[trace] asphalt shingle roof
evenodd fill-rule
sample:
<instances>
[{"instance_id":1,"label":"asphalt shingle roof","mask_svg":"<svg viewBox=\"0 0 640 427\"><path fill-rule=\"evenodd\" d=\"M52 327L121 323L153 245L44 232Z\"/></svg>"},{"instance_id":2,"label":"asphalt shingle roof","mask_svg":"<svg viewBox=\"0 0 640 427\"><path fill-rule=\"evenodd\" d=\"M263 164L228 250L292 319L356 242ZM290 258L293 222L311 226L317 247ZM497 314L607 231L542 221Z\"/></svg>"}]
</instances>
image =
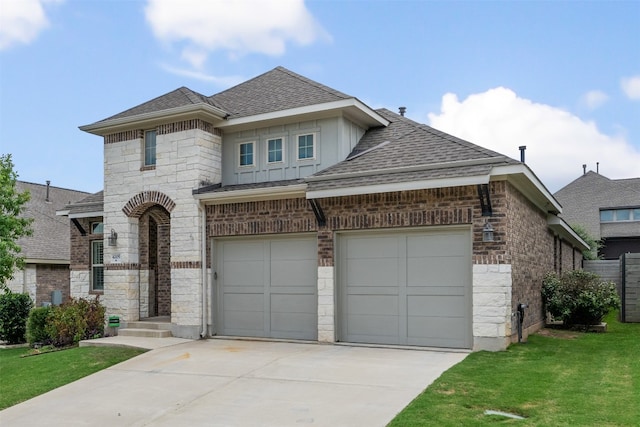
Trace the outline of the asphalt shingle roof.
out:
<instances>
[{"instance_id":1,"label":"asphalt shingle roof","mask_svg":"<svg viewBox=\"0 0 640 427\"><path fill-rule=\"evenodd\" d=\"M211 101L229 113L231 118L242 117L330 102L354 98L350 96L295 73L283 67L277 67L270 71L210 97Z\"/></svg>"},{"instance_id":2,"label":"asphalt shingle roof","mask_svg":"<svg viewBox=\"0 0 640 427\"><path fill-rule=\"evenodd\" d=\"M350 96L295 73L283 67L277 67L272 70L217 94L208 97L185 87L180 88L100 121L98 123L156 112L189 105L202 104L207 104L220 109L228 113L230 118L236 118L306 106L354 98Z\"/></svg>"},{"instance_id":3,"label":"asphalt shingle roof","mask_svg":"<svg viewBox=\"0 0 640 427\"><path fill-rule=\"evenodd\" d=\"M70 214L82 214L96 212L103 212L103 191L95 193L91 194L84 198L73 203L67 205L62 209L68 209Z\"/></svg>"},{"instance_id":4,"label":"asphalt shingle roof","mask_svg":"<svg viewBox=\"0 0 640 427\"><path fill-rule=\"evenodd\" d=\"M29 191L31 197L21 216L34 219L32 226L33 232L32 236L23 237L17 240L22 249L21 255L27 258L35 259L62 260L68 261L70 257L70 226L68 218L56 216L56 211L61 209L69 203L86 197L89 193L49 186L49 202L46 201L46 185L17 181L16 186L18 192Z\"/></svg>"}]
</instances>

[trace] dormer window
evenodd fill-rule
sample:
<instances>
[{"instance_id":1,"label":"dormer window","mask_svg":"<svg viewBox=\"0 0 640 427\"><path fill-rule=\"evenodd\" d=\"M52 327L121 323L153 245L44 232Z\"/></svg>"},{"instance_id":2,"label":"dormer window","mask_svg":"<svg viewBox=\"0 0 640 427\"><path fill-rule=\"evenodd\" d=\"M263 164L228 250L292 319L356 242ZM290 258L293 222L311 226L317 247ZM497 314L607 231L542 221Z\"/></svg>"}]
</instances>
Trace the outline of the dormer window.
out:
<instances>
[{"instance_id":1,"label":"dormer window","mask_svg":"<svg viewBox=\"0 0 640 427\"><path fill-rule=\"evenodd\" d=\"M144 137L144 166L156 166L156 130L150 130L145 132Z\"/></svg>"},{"instance_id":2,"label":"dormer window","mask_svg":"<svg viewBox=\"0 0 640 427\"><path fill-rule=\"evenodd\" d=\"M248 142L239 144L239 166L243 167L252 166L254 165L254 142Z\"/></svg>"},{"instance_id":3,"label":"dormer window","mask_svg":"<svg viewBox=\"0 0 640 427\"><path fill-rule=\"evenodd\" d=\"M267 163L276 163L283 162L283 138L275 138L267 140Z\"/></svg>"},{"instance_id":4,"label":"dormer window","mask_svg":"<svg viewBox=\"0 0 640 427\"><path fill-rule=\"evenodd\" d=\"M297 143L298 159L299 160L311 159L315 158L315 153L314 134L308 134L306 135L299 135Z\"/></svg>"}]
</instances>

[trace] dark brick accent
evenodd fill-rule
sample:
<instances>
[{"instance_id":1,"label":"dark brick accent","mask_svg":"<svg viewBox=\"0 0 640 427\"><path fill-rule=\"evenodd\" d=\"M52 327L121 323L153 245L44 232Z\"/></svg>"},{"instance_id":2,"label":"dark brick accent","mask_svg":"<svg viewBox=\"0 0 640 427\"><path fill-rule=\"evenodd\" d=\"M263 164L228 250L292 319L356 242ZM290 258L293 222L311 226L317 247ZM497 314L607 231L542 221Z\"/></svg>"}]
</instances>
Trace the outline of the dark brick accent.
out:
<instances>
[{"instance_id":1,"label":"dark brick accent","mask_svg":"<svg viewBox=\"0 0 640 427\"><path fill-rule=\"evenodd\" d=\"M210 123L200 119L191 119L182 121L165 124L161 125L157 127L157 134L160 135L178 132L195 129L198 129L214 135L221 136L222 134L220 130L216 128Z\"/></svg>"},{"instance_id":2,"label":"dark brick accent","mask_svg":"<svg viewBox=\"0 0 640 427\"><path fill-rule=\"evenodd\" d=\"M168 196L161 192L153 190L154 191L144 191L131 198L125 205L122 210L128 217L138 218L153 205L159 205L166 209L166 211L170 213L175 207L175 202ZM168 222L168 216L166 220Z\"/></svg>"},{"instance_id":3,"label":"dark brick accent","mask_svg":"<svg viewBox=\"0 0 640 427\"><path fill-rule=\"evenodd\" d=\"M119 263L117 264L105 264L104 267L105 270L138 270L140 266L138 263Z\"/></svg>"},{"instance_id":4,"label":"dark brick accent","mask_svg":"<svg viewBox=\"0 0 640 427\"><path fill-rule=\"evenodd\" d=\"M60 290L62 294L62 301L66 301L70 296L70 271L68 265L38 264L36 267L36 306L40 306L44 302L51 302L51 292L55 290Z\"/></svg>"},{"instance_id":5,"label":"dark brick accent","mask_svg":"<svg viewBox=\"0 0 640 427\"><path fill-rule=\"evenodd\" d=\"M143 139L143 130L128 130L130 131L125 131L107 135L104 136L104 144L108 144L126 141L138 139Z\"/></svg>"},{"instance_id":6,"label":"dark brick accent","mask_svg":"<svg viewBox=\"0 0 640 427\"><path fill-rule=\"evenodd\" d=\"M171 268L174 269L197 269L201 268L201 262L199 261L178 261L174 262L171 262Z\"/></svg>"}]
</instances>

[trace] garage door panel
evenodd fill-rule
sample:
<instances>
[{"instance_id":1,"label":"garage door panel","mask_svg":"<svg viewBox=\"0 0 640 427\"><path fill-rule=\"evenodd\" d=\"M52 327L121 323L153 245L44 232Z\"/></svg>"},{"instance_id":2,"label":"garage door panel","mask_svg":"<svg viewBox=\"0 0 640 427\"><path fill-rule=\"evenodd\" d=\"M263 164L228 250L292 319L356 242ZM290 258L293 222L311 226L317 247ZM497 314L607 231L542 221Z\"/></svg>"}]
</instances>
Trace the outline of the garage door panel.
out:
<instances>
[{"instance_id":1,"label":"garage door panel","mask_svg":"<svg viewBox=\"0 0 640 427\"><path fill-rule=\"evenodd\" d=\"M438 296L465 296L467 292L465 286L425 286L421 287L417 286L407 287L407 295L424 295L437 297Z\"/></svg>"},{"instance_id":2,"label":"garage door panel","mask_svg":"<svg viewBox=\"0 0 640 427\"><path fill-rule=\"evenodd\" d=\"M314 270L317 265L317 261L315 257L314 259L288 260L272 260L271 267L271 286L307 287L314 290L318 286L315 280L315 276L310 275L309 272Z\"/></svg>"},{"instance_id":3,"label":"garage door panel","mask_svg":"<svg viewBox=\"0 0 640 427\"><path fill-rule=\"evenodd\" d=\"M315 295L303 294L298 295L290 294L277 295L272 293L271 296L271 311L279 313L311 313L315 315L317 302Z\"/></svg>"},{"instance_id":4,"label":"garage door panel","mask_svg":"<svg viewBox=\"0 0 640 427\"><path fill-rule=\"evenodd\" d=\"M281 260L292 260L315 259L317 255L317 249L315 244L310 244L312 240L306 239L287 239L280 241L273 241L270 243L271 251L271 257L272 261Z\"/></svg>"},{"instance_id":5,"label":"garage door panel","mask_svg":"<svg viewBox=\"0 0 640 427\"><path fill-rule=\"evenodd\" d=\"M352 259L348 261L347 280L349 286L388 286L397 284L398 270L398 264L396 259L371 259Z\"/></svg>"},{"instance_id":6,"label":"garage door panel","mask_svg":"<svg viewBox=\"0 0 640 427\"><path fill-rule=\"evenodd\" d=\"M224 273L224 282L226 287L239 287L246 286L250 287L262 282L264 273L264 261L252 261L242 262L232 261L230 262L225 262Z\"/></svg>"},{"instance_id":7,"label":"garage door panel","mask_svg":"<svg viewBox=\"0 0 640 427\"><path fill-rule=\"evenodd\" d=\"M398 316L398 296L366 295L348 295L347 311L351 315L369 314L373 313L385 316L389 315Z\"/></svg>"},{"instance_id":8,"label":"garage door panel","mask_svg":"<svg viewBox=\"0 0 640 427\"><path fill-rule=\"evenodd\" d=\"M385 337L389 338L398 336L399 320L398 316L364 315L349 315L348 320L348 334L354 336Z\"/></svg>"},{"instance_id":9,"label":"garage door panel","mask_svg":"<svg viewBox=\"0 0 640 427\"><path fill-rule=\"evenodd\" d=\"M348 258L352 259L361 258L386 258L396 256L398 249L398 241L396 237L392 236L377 236L359 237L351 236L347 244L348 246Z\"/></svg>"},{"instance_id":10,"label":"garage door panel","mask_svg":"<svg viewBox=\"0 0 640 427\"><path fill-rule=\"evenodd\" d=\"M264 247L262 243L245 241L231 242L229 241L224 244L224 262L233 261L250 261L254 260L262 261L263 257Z\"/></svg>"},{"instance_id":11,"label":"garage door panel","mask_svg":"<svg viewBox=\"0 0 640 427\"><path fill-rule=\"evenodd\" d=\"M226 293L224 296L224 305L227 310L232 311L264 311L264 293L258 293L243 294L237 293Z\"/></svg>"},{"instance_id":12,"label":"garage door panel","mask_svg":"<svg viewBox=\"0 0 640 427\"><path fill-rule=\"evenodd\" d=\"M264 314L262 311L258 312L254 311L236 311L230 310L224 312L224 321L225 325L229 325L226 334L260 336L259 337L265 336L264 327Z\"/></svg>"},{"instance_id":13,"label":"garage door panel","mask_svg":"<svg viewBox=\"0 0 640 427\"><path fill-rule=\"evenodd\" d=\"M316 327L316 317L314 314L304 313L281 313L271 312L271 330L270 336L274 338L310 339L308 334L303 331Z\"/></svg>"},{"instance_id":14,"label":"garage door panel","mask_svg":"<svg viewBox=\"0 0 640 427\"><path fill-rule=\"evenodd\" d=\"M452 317L448 318L436 317L422 317L410 316L407 323L408 331L408 338L414 342L421 340L428 340L429 345L438 345L435 343L445 341L449 342L451 347L460 347L464 346L468 329L466 328L467 320L463 317Z\"/></svg>"},{"instance_id":15,"label":"garage door panel","mask_svg":"<svg viewBox=\"0 0 640 427\"><path fill-rule=\"evenodd\" d=\"M407 312L408 316L439 317L464 317L466 310L465 300L464 297L446 296L442 296L434 297L433 295L417 296L415 295L407 297Z\"/></svg>"},{"instance_id":16,"label":"garage door panel","mask_svg":"<svg viewBox=\"0 0 640 427\"><path fill-rule=\"evenodd\" d=\"M445 284L459 285L464 284L469 274L464 270L459 267L465 263L464 258L458 257L434 257L425 259L421 258L409 258L407 261L407 282L408 286L441 286Z\"/></svg>"},{"instance_id":17,"label":"garage door panel","mask_svg":"<svg viewBox=\"0 0 640 427\"><path fill-rule=\"evenodd\" d=\"M459 256L461 247L468 245L468 236L463 233L434 233L430 234L411 236L407 236L407 252L416 257L447 256Z\"/></svg>"}]
</instances>

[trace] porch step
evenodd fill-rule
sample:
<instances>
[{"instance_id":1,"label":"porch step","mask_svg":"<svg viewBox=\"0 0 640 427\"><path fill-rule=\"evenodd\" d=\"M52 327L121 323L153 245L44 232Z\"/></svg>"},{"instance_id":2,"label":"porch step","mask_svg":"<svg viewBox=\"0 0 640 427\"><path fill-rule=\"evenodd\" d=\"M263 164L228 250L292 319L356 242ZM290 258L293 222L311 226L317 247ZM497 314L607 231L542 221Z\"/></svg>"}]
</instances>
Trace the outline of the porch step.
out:
<instances>
[{"instance_id":1,"label":"porch step","mask_svg":"<svg viewBox=\"0 0 640 427\"><path fill-rule=\"evenodd\" d=\"M135 321L127 322L127 329L141 329L162 330L171 330L171 323L167 322L159 322L149 321L143 320L145 321Z\"/></svg>"},{"instance_id":2,"label":"porch step","mask_svg":"<svg viewBox=\"0 0 640 427\"><path fill-rule=\"evenodd\" d=\"M127 327L118 331L118 335L121 336L144 337L149 338L161 338L172 337L172 334L170 330L162 329L138 328ZM131 323L136 323L135 321Z\"/></svg>"}]
</instances>

